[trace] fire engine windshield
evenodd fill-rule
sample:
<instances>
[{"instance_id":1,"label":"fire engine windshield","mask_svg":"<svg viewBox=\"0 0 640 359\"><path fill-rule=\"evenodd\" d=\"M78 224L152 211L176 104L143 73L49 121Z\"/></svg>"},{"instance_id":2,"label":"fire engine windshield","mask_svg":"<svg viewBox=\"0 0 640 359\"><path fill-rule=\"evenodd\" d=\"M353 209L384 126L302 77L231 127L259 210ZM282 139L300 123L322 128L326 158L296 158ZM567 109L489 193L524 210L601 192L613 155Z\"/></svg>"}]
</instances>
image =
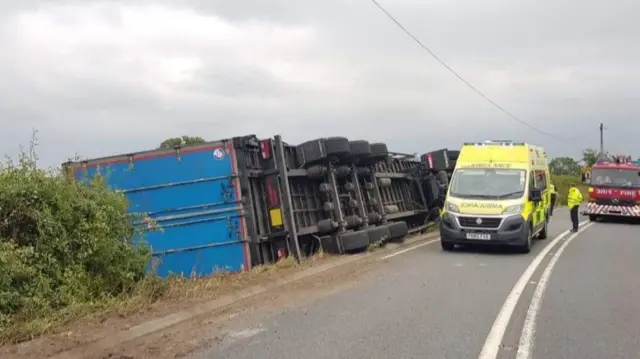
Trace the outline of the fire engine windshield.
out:
<instances>
[{"instance_id":1,"label":"fire engine windshield","mask_svg":"<svg viewBox=\"0 0 640 359\"><path fill-rule=\"evenodd\" d=\"M522 197L524 195L526 184L526 171L522 170L484 169L478 167L473 169L462 169L456 170L453 176L451 186L450 195L459 198L476 198L499 199L514 199Z\"/></svg>"},{"instance_id":2,"label":"fire engine windshield","mask_svg":"<svg viewBox=\"0 0 640 359\"><path fill-rule=\"evenodd\" d=\"M618 187L629 187L640 188L640 172L636 170L626 169L593 169L591 175L591 181L592 185Z\"/></svg>"}]
</instances>

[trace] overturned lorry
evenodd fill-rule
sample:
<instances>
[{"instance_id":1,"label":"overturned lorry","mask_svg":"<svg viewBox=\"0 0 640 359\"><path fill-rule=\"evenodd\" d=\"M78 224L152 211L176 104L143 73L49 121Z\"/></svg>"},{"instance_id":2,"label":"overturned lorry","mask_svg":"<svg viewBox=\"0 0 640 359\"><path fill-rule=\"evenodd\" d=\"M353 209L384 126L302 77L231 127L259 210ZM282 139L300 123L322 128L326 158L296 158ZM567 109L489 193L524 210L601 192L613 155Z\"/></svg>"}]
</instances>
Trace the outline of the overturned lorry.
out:
<instances>
[{"instance_id":1,"label":"overturned lorry","mask_svg":"<svg viewBox=\"0 0 640 359\"><path fill-rule=\"evenodd\" d=\"M296 146L285 143L280 136L263 140L252 135L195 145L155 150L68 163L63 164L77 180L87 180L100 173L112 188L123 193L130 202L130 212L138 214L136 224L144 233L143 239L151 248L154 257L149 268L161 276L173 274L206 276L218 270L235 271L277 260L290 255L300 258L311 254L320 249L335 253L359 252L373 244L402 240L409 232L424 231L438 215L448 175L455 164L455 156L441 150L424 155L418 161L414 156L391 152L385 144L335 137L316 139Z\"/></svg>"}]
</instances>

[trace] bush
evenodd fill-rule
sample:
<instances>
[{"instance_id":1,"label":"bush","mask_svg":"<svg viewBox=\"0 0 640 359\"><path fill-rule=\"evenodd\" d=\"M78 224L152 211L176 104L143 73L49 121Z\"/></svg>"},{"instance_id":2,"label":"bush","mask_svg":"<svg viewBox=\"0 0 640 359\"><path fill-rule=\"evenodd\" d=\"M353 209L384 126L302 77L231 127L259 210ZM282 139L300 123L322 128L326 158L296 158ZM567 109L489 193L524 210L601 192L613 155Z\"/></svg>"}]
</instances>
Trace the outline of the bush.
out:
<instances>
[{"instance_id":1,"label":"bush","mask_svg":"<svg viewBox=\"0 0 640 359\"><path fill-rule=\"evenodd\" d=\"M133 246L132 240L134 233L132 222L125 197L109 190L101 178L97 177L89 183L83 184L62 173L38 169L31 157L23 154L17 163L9 160L0 165L0 341L6 342L9 335L15 335L16 326L31 327L30 335L45 332L52 323L42 319L57 316L73 307L95 306L105 301L134 291L138 282L145 277L145 270L150 254L146 246Z\"/></svg>"},{"instance_id":2,"label":"bush","mask_svg":"<svg viewBox=\"0 0 640 359\"><path fill-rule=\"evenodd\" d=\"M561 205L567 205L567 197L571 182L572 183L576 183L581 191L586 201L588 194L588 186L584 185L581 181L581 177L577 176L572 176L552 175L551 180L555 186L558 193L557 203Z\"/></svg>"}]
</instances>

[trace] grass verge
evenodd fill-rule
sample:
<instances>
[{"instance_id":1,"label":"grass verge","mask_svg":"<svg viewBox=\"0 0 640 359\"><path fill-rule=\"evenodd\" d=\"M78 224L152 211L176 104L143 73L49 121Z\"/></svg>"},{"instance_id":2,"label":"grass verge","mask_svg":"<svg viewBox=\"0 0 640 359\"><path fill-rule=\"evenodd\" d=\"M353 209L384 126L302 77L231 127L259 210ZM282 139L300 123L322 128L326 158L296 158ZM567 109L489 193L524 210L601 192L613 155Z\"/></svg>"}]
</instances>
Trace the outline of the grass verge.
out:
<instances>
[{"instance_id":1,"label":"grass verge","mask_svg":"<svg viewBox=\"0 0 640 359\"><path fill-rule=\"evenodd\" d=\"M279 274L287 270L291 271L298 270L312 266L328 256L321 251L312 256L304 259L299 263L291 256L272 264L256 266L246 271L234 273L221 272L212 276L202 278L170 277L165 279L149 276L138 282L134 290L129 294L71 305L48 315L35 318L31 317L18 318L10 325L0 329L0 345L13 344L33 339L43 335L55 333L76 322L84 320L101 322L110 317L127 317L146 310L159 303L169 303L186 300L195 301L207 299L212 299L249 285L259 283L260 279L265 279L274 274Z\"/></svg>"}]
</instances>

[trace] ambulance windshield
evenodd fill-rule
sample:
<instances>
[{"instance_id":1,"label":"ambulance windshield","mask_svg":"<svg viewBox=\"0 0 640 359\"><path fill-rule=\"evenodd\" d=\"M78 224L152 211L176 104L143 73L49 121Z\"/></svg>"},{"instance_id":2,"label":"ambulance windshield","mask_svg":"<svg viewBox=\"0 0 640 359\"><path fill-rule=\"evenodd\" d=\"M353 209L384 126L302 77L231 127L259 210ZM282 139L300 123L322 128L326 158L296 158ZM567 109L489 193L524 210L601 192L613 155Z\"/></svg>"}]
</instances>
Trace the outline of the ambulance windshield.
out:
<instances>
[{"instance_id":1,"label":"ambulance windshield","mask_svg":"<svg viewBox=\"0 0 640 359\"><path fill-rule=\"evenodd\" d=\"M499 199L517 199L524 195L526 187L526 171L513 169L491 169L476 168L472 169L460 169L456 170L453 176L449 195L460 198L474 198Z\"/></svg>"}]
</instances>

